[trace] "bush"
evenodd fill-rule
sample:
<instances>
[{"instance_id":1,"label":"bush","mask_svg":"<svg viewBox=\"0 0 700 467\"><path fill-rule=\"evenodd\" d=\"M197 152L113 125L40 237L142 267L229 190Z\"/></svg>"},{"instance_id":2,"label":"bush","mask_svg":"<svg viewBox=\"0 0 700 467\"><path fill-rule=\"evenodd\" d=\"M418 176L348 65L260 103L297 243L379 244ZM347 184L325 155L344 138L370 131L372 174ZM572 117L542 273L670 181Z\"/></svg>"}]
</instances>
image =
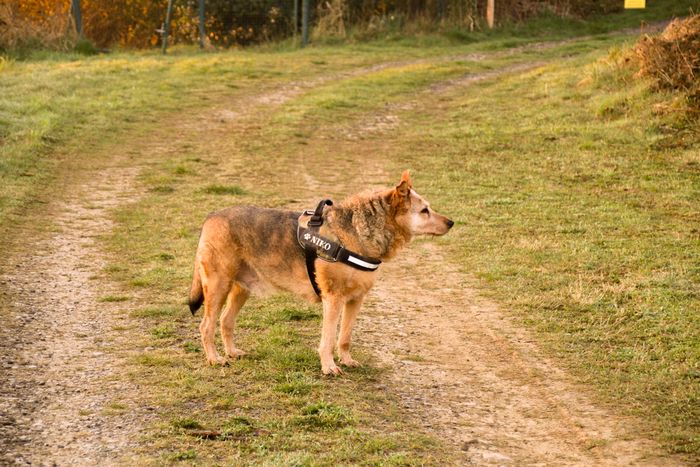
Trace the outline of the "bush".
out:
<instances>
[{"instance_id":1,"label":"bush","mask_svg":"<svg viewBox=\"0 0 700 467\"><path fill-rule=\"evenodd\" d=\"M500 0L496 2L496 17L519 21L523 20L546 13L553 13L558 16L565 17L583 17L595 14L605 14L622 10L623 6L622 0ZM485 11L483 7L480 11Z\"/></svg>"},{"instance_id":2,"label":"bush","mask_svg":"<svg viewBox=\"0 0 700 467\"><path fill-rule=\"evenodd\" d=\"M70 22L67 10L52 3L41 8L28 8L21 3L11 1L0 5L0 52L11 53L22 56L29 51L39 49L62 51L68 51L73 49L77 41L77 37Z\"/></svg>"},{"instance_id":3,"label":"bush","mask_svg":"<svg viewBox=\"0 0 700 467\"><path fill-rule=\"evenodd\" d=\"M652 78L654 89L679 91L683 98L686 116L696 120L700 115L700 15L695 15L685 19L674 19L660 35L654 37L647 35L639 40L634 49L639 65L638 76Z\"/></svg>"},{"instance_id":4,"label":"bush","mask_svg":"<svg viewBox=\"0 0 700 467\"><path fill-rule=\"evenodd\" d=\"M695 15L685 19L676 19L670 23L662 33L655 37L647 35L641 38L634 49L640 63L639 75L653 78L658 88L679 90L689 92L698 92L700 68L700 15Z\"/></svg>"}]
</instances>

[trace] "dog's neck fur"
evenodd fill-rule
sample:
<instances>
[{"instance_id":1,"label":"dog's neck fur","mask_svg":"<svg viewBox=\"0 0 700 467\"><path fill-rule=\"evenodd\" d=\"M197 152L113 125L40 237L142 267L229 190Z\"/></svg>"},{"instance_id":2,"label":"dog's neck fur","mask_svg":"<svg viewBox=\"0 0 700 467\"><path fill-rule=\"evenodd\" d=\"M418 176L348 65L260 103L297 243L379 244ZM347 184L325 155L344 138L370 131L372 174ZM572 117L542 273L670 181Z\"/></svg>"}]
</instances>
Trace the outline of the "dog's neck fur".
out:
<instances>
[{"instance_id":1,"label":"dog's neck fur","mask_svg":"<svg viewBox=\"0 0 700 467\"><path fill-rule=\"evenodd\" d=\"M391 191L380 192L356 194L329 209L327 216L329 227L345 247L362 255L383 260L391 259L404 246L412 239L411 233L396 222L397 208L391 205Z\"/></svg>"}]
</instances>

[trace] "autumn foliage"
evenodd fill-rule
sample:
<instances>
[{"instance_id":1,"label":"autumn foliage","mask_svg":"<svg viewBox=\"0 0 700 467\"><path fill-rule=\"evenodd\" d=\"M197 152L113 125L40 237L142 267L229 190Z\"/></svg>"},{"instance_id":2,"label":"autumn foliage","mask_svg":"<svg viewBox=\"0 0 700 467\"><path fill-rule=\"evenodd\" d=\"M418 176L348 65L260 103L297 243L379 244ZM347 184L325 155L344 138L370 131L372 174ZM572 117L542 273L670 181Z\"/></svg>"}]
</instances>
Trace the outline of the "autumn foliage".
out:
<instances>
[{"instance_id":1,"label":"autumn foliage","mask_svg":"<svg viewBox=\"0 0 700 467\"><path fill-rule=\"evenodd\" d=\"M63 2L57 2L49 0L37 0L30 2L22 2L15 0L8 0L0 5L0 49L40 48L61 49L70 47L73 41L68 5Z\"/></svg>"},{"instance_id":2,"label":"autumn foliage","mask_svg":"<svg viewBox=\"0 0 700 467\"><path fill-rule=\"evenodd\" d=\"M317 36L330 35L344 36L347 27L381 30L396 24L447 25L474 29L481 26L487 0L311 0L312 22ZM99 47L150 47L158 44L161 38L160 32L166 15L167 0L81 0L84 36ZM280 39L293 33L295 26L293 16L294 0L206 0L206 13L205 26L210 44L225 46ZM26 46L37 46L55 49L67 48L77 38L70 12L70 0L4 0L0 8L0 50ZM620 8L621 2L612 0L497 0L496 16L502 21L511 20L519 21L538 14L551 13L561 16L578 16L596 12L607 12ZM198 40L198 20L197 0L175 0L171 29L171 43L191 43Z\"/></svg>"}]
</instances>

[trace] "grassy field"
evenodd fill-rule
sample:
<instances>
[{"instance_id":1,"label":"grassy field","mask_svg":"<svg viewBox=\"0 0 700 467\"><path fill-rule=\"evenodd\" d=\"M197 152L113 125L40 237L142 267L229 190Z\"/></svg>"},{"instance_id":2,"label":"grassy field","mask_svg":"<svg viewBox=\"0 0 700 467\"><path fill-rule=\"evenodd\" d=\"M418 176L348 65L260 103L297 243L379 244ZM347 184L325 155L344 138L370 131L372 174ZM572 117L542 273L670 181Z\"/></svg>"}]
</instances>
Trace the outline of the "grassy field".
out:
<instances>
[{"instance_id":1,"label":"grassy field","mask_svg":"<svg viewBox=\"0 0 700 467\"><path fill-rule=\"evenodd\" d=\"M296 51L272 47L206 55L183 49L165 58L148 52L86 58L55 56L24 62L1 61L0 78L0 220L6 233L37 216L45 200L83 170L106 163L139 166L141 197L115 213L115 231L102 241L113 260L104 273L123 284L123 292L101 300L132 302L134 348L150 349L132 358L127 370L159 415L136 456L142 462L268 463L323 464L445 464L455 461L438 440L425 434L418 420L407 419L383 384L383 371L368 353L361 357L370 364L339 379L321 378L315 351L319 325L319 312L288 297L251 301L240 319L239 342L252 356L226 368L204 367L195 323L183 306L199 224L208 210L236 203L302 207L310 193L293 176L300 164L317 178L345 175L334 196L356 189L351 180L362 180L363 162L380 160L389 173L411 168L420 190L457 221L456 232L440 241L466 273L477 275L482 291L536 332L543 344L579 377L596 389L599 399L650 421L653 434L671 450L700 459L700 231L700 157L694 140L678 140L669 119L652 111L664 97L650 93L644 83L624 86L601 60L628 40L623 36L596 36L546 49L523 49L511 54L497 54L511 46L543 38L514 28L474 42L442 36ZM452 78L535 61L543 63L531 71L473 83L467 88L438 85ZM263 106L250 100L262 92L276 93L280 85L336 75L276 106ZM636 22L617 15L598 24L602 31ZM352 75L342 72L388 61L405 63ZM371 124L389 115L397 123L387 128ZM479 61L465 55L481 51L496 53ZM231 123L218 117L222 109L237 113ZM214 440L195 437L197 430L215 431ZM315 168L323 160L335 162L331 171ZM686 131L697 131L695 124L684 123ZM573 32L596 32L589 25ZM442 60L463 53L464 59Z\"/></svg>"},{"instance_id":2,"label":"grassy field","mask_svg":"<svg viewBox=\"0 0 700 467\"><path fill-rule=\"evenodd\" d=\"M447 241L465 270L480 277L484 290L517 315L524 324L535 327L550 345L583 378L599 387L607 398L645 418L654 417L667 444L677 451L697 453L700 446L697 427L700 420L700 293L700 158L696 144L684 143L655 120L650 110L659 98L634 88L622 91L580 82L591 69L591 56L583 56L520 77L482 86L478 96L453 96L454 101L435 110L445 117L437 124L427 114L406 126L422 130L402 135L396 157L411 149L410 163L421 169L416 179L443 203L457 209L462 235ZM618 111L610 112L610 102L616 102ZM667 149L669 138L679 145Z\"/></svg>"}]
</instances>

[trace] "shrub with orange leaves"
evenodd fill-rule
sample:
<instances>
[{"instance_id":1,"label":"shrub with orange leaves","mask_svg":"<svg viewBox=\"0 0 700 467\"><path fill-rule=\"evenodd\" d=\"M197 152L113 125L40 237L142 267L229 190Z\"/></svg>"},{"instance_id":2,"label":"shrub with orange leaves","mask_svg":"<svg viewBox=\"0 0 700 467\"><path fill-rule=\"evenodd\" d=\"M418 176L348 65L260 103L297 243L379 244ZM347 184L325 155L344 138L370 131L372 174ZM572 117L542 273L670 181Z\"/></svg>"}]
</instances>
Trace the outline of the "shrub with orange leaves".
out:
<instances>
[{"instance_id":1,"label":"shrub with orange leaves","mask_svg":"<svg viewBox=\"0 0 700 467\"><path fill-rule=\"evenodd\" d=\"M77 38L72 25L66 3L47 0L26 1L22 0L8 0L0 6L0 50L16 50L33 49L40 48L56 50L68 50L73 47Z\"/></svg>"}]
</instances>

